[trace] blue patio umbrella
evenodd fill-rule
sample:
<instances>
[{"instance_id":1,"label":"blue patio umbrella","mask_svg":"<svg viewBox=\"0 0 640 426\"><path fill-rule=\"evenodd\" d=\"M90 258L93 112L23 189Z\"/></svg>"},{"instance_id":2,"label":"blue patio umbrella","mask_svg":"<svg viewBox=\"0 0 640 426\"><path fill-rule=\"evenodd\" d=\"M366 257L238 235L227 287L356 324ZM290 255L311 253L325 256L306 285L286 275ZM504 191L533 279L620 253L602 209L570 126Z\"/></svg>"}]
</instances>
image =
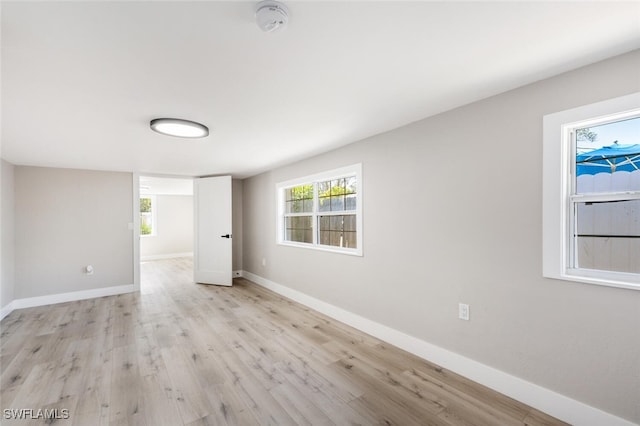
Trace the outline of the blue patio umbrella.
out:
<instances>
[{"instance_id":1,"label":"blue patio umbrella","mask_svg":"<svg viewBox=\"0 0 640 426\"><path fill-rule=\"evenodd\" d=\"M636 170L640 170L640 144L636 144L626 145L614 143L614 144L577 155L576 160L576 175L590 174L594 175L598 173L613 173L617 171L624 171L631 172Z\"/></svg>"}]
</instances>

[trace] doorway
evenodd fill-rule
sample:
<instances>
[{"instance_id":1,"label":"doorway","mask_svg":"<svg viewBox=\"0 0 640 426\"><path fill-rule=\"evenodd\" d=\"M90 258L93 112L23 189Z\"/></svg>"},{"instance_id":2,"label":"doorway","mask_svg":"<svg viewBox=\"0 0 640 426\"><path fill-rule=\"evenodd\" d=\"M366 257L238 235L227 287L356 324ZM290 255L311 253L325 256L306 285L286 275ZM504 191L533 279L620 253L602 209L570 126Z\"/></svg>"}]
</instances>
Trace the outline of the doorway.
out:
<instances>
[{"instance_id":1,"label":"doorway","mask_svg":"<svg viewBox=\"0 0 640 426\"><path fill-rule=\"evenodd\" d=\"M191 269L188 275L193 276L194 209L193 190L193 178L173 178L150 176L139 176L140 228L140 243L139 247L141 275L140 286L140 291L144 293L151 290L149 277L154 275L148 271L153 270L155 266L159 266L159 262L169 262L182 259L181 265L187 265Z\"/></svg>"}]
</instances>

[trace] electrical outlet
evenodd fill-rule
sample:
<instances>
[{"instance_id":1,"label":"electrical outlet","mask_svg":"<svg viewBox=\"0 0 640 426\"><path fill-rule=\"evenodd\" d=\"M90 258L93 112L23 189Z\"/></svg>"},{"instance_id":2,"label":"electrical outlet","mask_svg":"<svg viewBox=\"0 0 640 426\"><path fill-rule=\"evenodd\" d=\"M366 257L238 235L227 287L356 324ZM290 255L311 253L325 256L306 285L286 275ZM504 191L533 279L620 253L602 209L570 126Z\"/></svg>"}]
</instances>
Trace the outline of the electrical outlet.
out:
<instances>
[{"instance_id":1,"label":"electrical outlet","mask_svg":"<svg viewBox=\"0 0 640 426\"><path fill-rule=\"evenodd\" d=\"M265 267L266 267L267 262L265 257L264 259L263 257L262 262L262 266Z\"/></svg>"},{"instance_id":2,"label":"electrical outlet","mask_svg":"<svg viewBox=\"0 0 640 426\"><path fill-rule=\"evenodd\" d=\"M470 318L470 309L468 304L460 303L459 304L459 319L466 320L468 321Z\"/></svg>"}]
</instances>

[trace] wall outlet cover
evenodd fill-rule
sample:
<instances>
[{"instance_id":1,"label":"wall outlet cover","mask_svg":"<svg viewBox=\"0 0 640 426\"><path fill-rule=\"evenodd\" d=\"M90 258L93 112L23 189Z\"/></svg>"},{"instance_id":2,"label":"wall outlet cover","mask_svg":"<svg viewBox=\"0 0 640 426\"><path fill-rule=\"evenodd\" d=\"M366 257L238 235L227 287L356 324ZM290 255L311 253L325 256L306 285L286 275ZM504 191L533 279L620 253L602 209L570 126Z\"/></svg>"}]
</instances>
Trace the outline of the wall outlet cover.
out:
<instances>
[{"instance_id":1,"label":"wall outlet cover","mask_svg":"<svg viewBox=\"0 0 640 426\"><path fill-rule=\"evenodd\" d=\"M468 321L470 318L470 309L468 304L460 303L459 304L459 319L466 320Z\"/></svg>"}]
</instances>

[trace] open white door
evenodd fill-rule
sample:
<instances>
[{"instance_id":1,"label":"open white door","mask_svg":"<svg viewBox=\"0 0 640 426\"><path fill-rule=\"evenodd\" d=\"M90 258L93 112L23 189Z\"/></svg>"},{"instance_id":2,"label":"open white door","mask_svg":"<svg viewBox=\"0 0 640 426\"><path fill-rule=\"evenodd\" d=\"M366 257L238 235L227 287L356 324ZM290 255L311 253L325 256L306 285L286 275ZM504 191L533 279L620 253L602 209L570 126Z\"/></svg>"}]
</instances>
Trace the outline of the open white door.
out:
<instances>
[{"instance_id":1,"label":"open white door","mask_svg":"<svg viewBox=\"0 0 640 426\"><path fill-rule=\"evenodd\" d=\"M194 222L195 226L194 245L194 282L199 283L232 286L232 181L230 176L194 179Z\"/></svg>"}]
</instances>

